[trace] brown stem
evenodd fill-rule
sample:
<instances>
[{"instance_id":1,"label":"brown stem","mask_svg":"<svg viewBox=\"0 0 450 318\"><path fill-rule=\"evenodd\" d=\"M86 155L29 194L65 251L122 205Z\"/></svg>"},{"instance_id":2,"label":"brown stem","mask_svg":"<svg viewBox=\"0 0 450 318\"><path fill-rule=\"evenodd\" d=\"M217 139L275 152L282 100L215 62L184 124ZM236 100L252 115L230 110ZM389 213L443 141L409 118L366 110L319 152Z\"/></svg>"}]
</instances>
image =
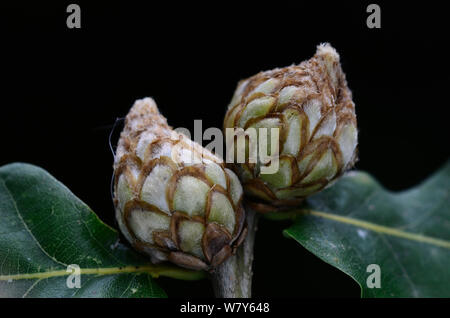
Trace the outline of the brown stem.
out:
<instances>
[{"instance_id":1,"label":"brown stem","mask_svg":"<svg viewBox=\"0 0 450 318\"><path fill-rule=\"evenodd\" d=\"M253 254L255 237L259 215L258 213L246 206L246 217L248 233L246 238L242 245L237 249L236 254L230 257L211 274L211 278L215 295L217 298L250 298L251 296L252 278L253 274L252 270Z\"/></svg>"}]
</instances>

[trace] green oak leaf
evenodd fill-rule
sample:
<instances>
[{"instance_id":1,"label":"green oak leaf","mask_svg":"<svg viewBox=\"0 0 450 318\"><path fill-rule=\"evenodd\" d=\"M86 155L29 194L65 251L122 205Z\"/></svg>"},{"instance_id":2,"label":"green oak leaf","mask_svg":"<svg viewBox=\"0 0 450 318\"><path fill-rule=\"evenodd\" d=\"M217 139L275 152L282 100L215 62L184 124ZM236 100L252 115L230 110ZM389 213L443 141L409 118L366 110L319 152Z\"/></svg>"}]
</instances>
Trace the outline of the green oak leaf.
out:
<instances>
[{"instance_id":1,"label":"green oak leaf","mask_svg":"<svg viewBox=\"0 0 450 318\"><path fill-rule=\"evenodd\" d=\"M352 277L361 287L363 297L450 297L450 160L445 166L419 186L399 193L393 193L383 189L369 174L362 172L352 172L343 177L333 186L309 198L304 209L290 212L286 215L294 218L294 224L284 232L286 236L293 238L308 250L326 262L336 267ZM380 289L375 285L377 272L376 265L380 268Z\"/></svg>"},{"instance_id":2,"label":"green oak leaf","mask_svg":"<svg viewBox=\"0 0 450 318\"><path fill-rule=\"evenodd\" d=\"M200 279L204 273L186 270L170 265L153 265L145 258L119 242L119 234L101 221L91 209L73 194L63 185L41 168L29 164L16 163L0 167L0 297L166 297L165 293L155 282L154 278L161 275L182 279ZM75 270L67 267L72 264L78 265L80 270L80 285L76 286Z\"/></svg>"}]
</instances>

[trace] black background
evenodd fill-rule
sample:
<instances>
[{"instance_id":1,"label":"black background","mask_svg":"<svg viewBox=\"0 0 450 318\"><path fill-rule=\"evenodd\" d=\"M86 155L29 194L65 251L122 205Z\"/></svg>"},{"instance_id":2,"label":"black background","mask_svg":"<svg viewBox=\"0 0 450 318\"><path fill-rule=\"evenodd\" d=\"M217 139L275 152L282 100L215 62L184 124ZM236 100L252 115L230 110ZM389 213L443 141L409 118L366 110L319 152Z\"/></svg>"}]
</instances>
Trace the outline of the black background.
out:
<instances>
[{"instance_id":1,"label":"black background","mask_svg":"<svg viewBox=\"0 0 450 318\"><path fill-rule=\"evenodd\" d=\"M449 156L448 138L449 54L447 48L449 32L444 8L438 3L416 4L412 2L381 3L382 29L368 29L366 23L368 2L360 1L335 3L300 1L284 2L280 1L248 3L225 1L202 4L190 1L183 4L172 2L122 3L77 1L81 8L82 29L67 29L66 24L68 1L57 4L1 4L1 60L0 165L19 160L41 166L65 184L109 224L114 225L110 188L113 158L108 143L108 137L116 118L125 116L136 98L152 96L172 126L192 129L194 119L203 119L203 128L221 127L226 107L239 80L261 71L300 62L311 57L318 43L329 42L338 50L356 105L359 130L359 161L355 167L370 172L388 188L397 191L417 184L444 163ZM288 224L261 220L256 245L254 271L254 296L359 297L359 287L346 275L321 261L294 242L283 237L281 232ZM208 281L184 282L162 278L158 280L170 296L213 296Z\"/></svg>"}]
</instances>

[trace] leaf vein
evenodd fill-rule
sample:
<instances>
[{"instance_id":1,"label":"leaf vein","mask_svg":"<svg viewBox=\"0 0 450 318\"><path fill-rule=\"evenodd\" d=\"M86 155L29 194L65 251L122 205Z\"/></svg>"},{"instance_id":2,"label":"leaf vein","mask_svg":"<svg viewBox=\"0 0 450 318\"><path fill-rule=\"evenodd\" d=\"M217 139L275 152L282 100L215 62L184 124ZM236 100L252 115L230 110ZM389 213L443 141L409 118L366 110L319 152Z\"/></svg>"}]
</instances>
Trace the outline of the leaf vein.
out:
<instances>
[{"instance_id":1,"label":"leaf vein","mask_svg":"<svg viewBox=\"0 0 450 318\"><path fill-rule=\"evenodd\" d=\"M26 231L31 237L41 251L48 257L55 262L66 267L68 265L64 263L59 261L54 257L49 254L45 250L40 244L36 238L30 230L27 225L19 211L18 207L13 195L12 194L8 188L5 182L2 178L0 178L6 191L10 198L12 202L16 212L19 219L22 223Z\"/></svg>"}]
</instances>

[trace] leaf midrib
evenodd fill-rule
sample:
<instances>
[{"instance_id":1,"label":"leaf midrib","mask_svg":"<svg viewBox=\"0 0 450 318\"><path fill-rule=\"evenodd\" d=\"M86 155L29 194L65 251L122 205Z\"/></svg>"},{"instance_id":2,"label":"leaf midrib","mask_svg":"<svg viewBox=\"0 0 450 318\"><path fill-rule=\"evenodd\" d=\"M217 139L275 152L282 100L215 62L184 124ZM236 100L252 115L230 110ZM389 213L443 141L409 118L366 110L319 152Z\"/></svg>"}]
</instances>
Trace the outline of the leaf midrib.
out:
<instances>
[{"instance_id":1,"label":"leaf midrib","mask_svg":"<svg viewBox=\"0 0 450 318\"><path fill-rule=\"evenodd\" d=\"M110 275L128 273L145 273L150 275L154 278L161 276L175 277L178 273L179 278L187 280L199 279L204 274L201 272L190 272L182 274L180 273L178 268L173 269L169 267L153 265L147 265L145 266L125 266L121 267L87 268L80 268L80 275L95 275L99 276L106 275ZM27 279L45 279L55 277L67 276L72 274L72 271L68 271L64 270L57 270L38 272L7 275L0 275L0 281L20 280Z\"/></svg>"},{"instance_id":2,"label":"leaf midrib","mask_svg":"<svg viewBox=\"0 0 450 318\"><path fill-rule=\"evenodd\" d=\"M450 241L445 240L424 235L400 230L394 228L381 225L349 217L342 216L320 211L313 210L309 209L301 209L303 210L291 211L295 215L310 215L327 219L346 224L351 225L369 230L380 234L384 234L392 236L428 244L444 248L450 249ZM289 230L286 231L291 235Z\"/></svg>"}]
</instances>

